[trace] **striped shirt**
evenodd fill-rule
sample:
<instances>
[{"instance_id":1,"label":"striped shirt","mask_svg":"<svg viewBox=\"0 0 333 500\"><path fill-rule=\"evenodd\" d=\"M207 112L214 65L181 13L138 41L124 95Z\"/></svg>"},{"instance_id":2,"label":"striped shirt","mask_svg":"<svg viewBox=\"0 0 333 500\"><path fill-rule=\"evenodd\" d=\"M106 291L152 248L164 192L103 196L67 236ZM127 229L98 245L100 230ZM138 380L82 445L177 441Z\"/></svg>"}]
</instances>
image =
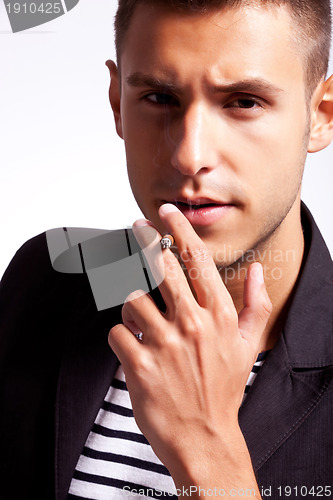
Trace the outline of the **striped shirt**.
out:
<instances>
[{"instance_id":1,"label":"striped shirt","mask_svg":"<svg viewBox=\"0 0 333 500\"><path fill-rule=\"evenodd\" d=\"M177 499L175 485L168 471L155 454L135 422L123 371L120 365L95 420L93 427L88 437L76 467L69 491L67 500L81 499L98 500L107 500L128 498L133 492L137 492L140 498L162 498ZM259 355L252 369L246 385L243 401L268 353L264 352Z\"/></svg>"}]
</instances>

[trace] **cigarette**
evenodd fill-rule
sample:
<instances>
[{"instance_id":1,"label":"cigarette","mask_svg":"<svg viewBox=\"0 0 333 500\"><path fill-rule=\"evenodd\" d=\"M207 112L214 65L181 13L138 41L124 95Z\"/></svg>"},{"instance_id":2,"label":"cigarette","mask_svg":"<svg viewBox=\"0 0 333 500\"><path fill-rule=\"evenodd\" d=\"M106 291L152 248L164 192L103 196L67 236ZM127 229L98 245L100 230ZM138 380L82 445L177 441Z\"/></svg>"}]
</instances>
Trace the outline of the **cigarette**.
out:
<instances>
[{"instance_id":1,"label":"cigarette","mask_svg":"<svg viewBox=\"0 0 333 500\"><path fill-rule=\"evenodd\" d=\"M163 249L167 249L171 247L174 243L174 239L172 235L168 234L165 234L160 241L162 250Z\"/></svg>"}]
</instances>

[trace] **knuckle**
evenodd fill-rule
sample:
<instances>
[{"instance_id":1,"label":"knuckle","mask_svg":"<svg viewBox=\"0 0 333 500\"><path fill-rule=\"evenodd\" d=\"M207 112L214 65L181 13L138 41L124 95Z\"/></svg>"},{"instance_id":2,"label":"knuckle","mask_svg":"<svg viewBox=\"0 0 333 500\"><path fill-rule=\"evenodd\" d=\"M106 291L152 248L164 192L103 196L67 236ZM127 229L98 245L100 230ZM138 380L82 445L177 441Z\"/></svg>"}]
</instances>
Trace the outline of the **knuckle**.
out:
<instances>
[{"instance_id":1,"label":"knuckle","mask_svg":"<svg viewBox=\"0 0 333 500\"><path fill-rule=\"evenodd\" d=\"M124 302L123 308L126 308L133 304L133 302L141 298L146 295L146 292L142 290L135 290L135 291L130 293L126 298Z\"/></svg>"},{"instance_id":2,"label":"knuckle","mask_svg":"<svg viewBox=\"0 0 333 500\"><path fill-rule=\"evenodd\" d=\"M198 337L198 336L202 337L205 331L204 326L202 319L196 314L192 313L191 314L187 314L185 315L181 318L182 328L183 333L188 336L194 336Z\"/></svg>"},{"instance_id":3,"label":"knuckle","mask_svg":"<svg viewBox=\"0 0 333 500\"><path fill-rule=\"evenodd\" d=\"M221 309L220 314L222 323L227 326L228 325L233 325L237 323L238 319L237 313L235 308L228 305L224 305Z\"/></svg>"},{"instance_id":4,"label":"knuckle","mask_svg":"<svg viewBox=\"0 0 333 500\"><path fill-rule=\"evenodd\" d=\"M140 356L138 356L134 357L131 361L131 368L136 374L136 376L145 378L146 376L149 372L149 360L147 356L146 356L144 352L141 352Z\"/></svg>"},{"instance_id":5,"label":"knuckle","mask_svg":"<svg viewBox=\"0 0 333 500\"><path fill-rule=\"evenodd\" d=\"M171 331L170 330L167 334L165 333L161 334L158 338L158 346L164 349L166 349L170 353L178 349L179 347L179 340L178 335L176 335Z\"/></svg>"},{"instance_id":6,"label":"knuckle","mask_svg":"<svg viewBox=\"0 0 333 500\"><path fill-rule=\"evenodd\" d=\"M183 261L185 262L200 263L204 263L210 260L211 256L210 252L206 247L200 246L202 247L186 247L182 252L181 256Z\"/></svg>"},{"instance_id":7,"label":"knuckle","mask_svg":"<svg viewBox=\"0 0 333 500\"><path fill-rule=\"evenodd\" d=\"M175 225L177 229L177 230L180 234L184 234L188 233L189 227L189 223L186 219L184 222L183 218L177 218L176 222L175 220Z\"/></svg>"},{"instance_id":8,"label":"knuckle","mask_svg":"<svg viewBox=\"0 0 333 500\"><path fill-rule=\"evenodd\" d=\"M169 276L170 275L177 275L179 272L179 265L178 261L174 258L172 254L168 255L167 255L164 262L165 268Z\"/></svg>"},{"instance_id":9,"label":"knuckle","mask_svg":"<svg viewBox=\"0 0 333 500\"><path fill-rule=\"evenodd\" d=\"M256 313L262 323L267 323L268 320L273 308L272 305L271 301L269 299L265 299L265 300L266 301L262 302L261 307L258 307Z\"/></svg>"},{"instance_id":10,"label":"knuckle","mask_svg":"<svg viewBox=\"0 0 333 500\"><path fill-rule=\"evenodd\" d=\"M130 369L132 374L134 374L135 382L135 386L146 387L146 391L148 389L149 385L148 381L151 380L152 373L154 373L154 364L150 358L144 351L140 355L131 360L131 364Z\"/></svg>"},{"instance_id":11,"label":"knuckle","mask_svg":"<svg viewBox=\"0 0 333 500\"><path fill-rule=\"evenodd\" d=\"M111 343L112 345L114 341L115 343L118 336L119 335L120 335L123 328L123 325L121 324L117 324L110 329L108 336L108 343L111 347Z\"/></svg>"},{"instance_id":12,"label":"knuckle","mask_svg":"<svg viewBox=\"0 0 333 500\"><path fill-rule=\"evenodd\" d=\"M262 305L262 309L263 309L265 315L269 316L272 313L273 307L272 303L269 298L266 298L263 303Z\"/></svg>"},{"instance_id":13,"label":"knuckle","mask_svg":"<svg viewBox=\"0 0 333 500\"><path fill-rule=\"evenodd\" d=\"M112 337L118 334L123 327L123 325L122 324L118 324L114 326L110 329L109 333L109 337Z\"/></svg>"}]
</instances>

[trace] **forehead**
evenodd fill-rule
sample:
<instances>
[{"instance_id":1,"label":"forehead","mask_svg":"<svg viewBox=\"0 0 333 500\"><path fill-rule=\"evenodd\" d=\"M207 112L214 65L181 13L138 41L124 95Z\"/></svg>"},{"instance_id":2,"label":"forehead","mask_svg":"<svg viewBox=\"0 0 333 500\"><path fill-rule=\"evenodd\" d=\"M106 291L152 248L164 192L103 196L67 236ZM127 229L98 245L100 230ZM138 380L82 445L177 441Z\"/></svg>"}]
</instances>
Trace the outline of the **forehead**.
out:
<instances>
[{"instance_id":1,"label":"forehead","mask_svg":"<svg viewBox=\"0 0 333 500\"><path fill-rule=\"evenodd\" d=\"M290 79L303 77L304 73L301 55L293 42L293 30L296 29L288 9L284 7L260 7L256 6L218 9L207 12L181 12L156 4L144 3L137 6L124 41L121 58L121 69L128 74L135 71L177 73L177 78L184 78L209 77L226 80L243 79L247 77L270 77L279 80L287 77Z\"/></svg>"}]
</instances>

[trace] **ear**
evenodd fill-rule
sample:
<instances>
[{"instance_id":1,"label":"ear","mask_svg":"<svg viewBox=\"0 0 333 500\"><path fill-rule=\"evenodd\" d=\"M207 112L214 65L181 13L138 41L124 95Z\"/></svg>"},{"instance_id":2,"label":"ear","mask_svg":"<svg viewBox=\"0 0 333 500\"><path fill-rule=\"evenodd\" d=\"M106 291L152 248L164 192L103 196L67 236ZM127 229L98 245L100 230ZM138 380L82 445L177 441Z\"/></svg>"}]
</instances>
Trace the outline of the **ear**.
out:
<instances>
[{"instance_id":1,"label":"ear","mask_svg":"<svg viewBox=\"0 0 333 500\"><path fill-rule=\"evenodd\" d=\"M123 139L122 123L121 116L121 108L120 104L121 100L120 93L120 78L117 66L113 61L109 60L105 63L108 68L110 72L110 77L109 98L111 106L113 111L116 129L118 135Z\"/></svg>"},{"instance_id":2,"label":"ear","mask_svg":"<svg viewBox=\"0 0 333 500\"><path fill-rule=\"evenodd\" d=\"M311 129L310 138L308 146L308 151L310 153L319 151L327 147L333 139L333 74L328 80L319 84L313 95L311 107Z\"/></svg>"}]
</instances>

